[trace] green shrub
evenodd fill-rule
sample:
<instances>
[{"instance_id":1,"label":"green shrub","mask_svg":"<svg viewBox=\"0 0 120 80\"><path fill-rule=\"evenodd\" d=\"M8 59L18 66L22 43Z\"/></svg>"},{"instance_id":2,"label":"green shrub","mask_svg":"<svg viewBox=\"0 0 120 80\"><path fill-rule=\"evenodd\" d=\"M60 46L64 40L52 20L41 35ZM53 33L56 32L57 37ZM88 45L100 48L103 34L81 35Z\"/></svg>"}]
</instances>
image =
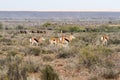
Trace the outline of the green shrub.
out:
<instances>
[{"instance_id":1,"label":"green shrub","mask_svg":"<svg viewBox=\"0 0 120 80\"><path fill-rule=\"evenodd\" d=\"M42 26L44 27L48 27L52 25L52 23L48 22L44 23Z\"/></svg>"},{"instance_id":2,"label":"green shrub","mask_svg":"<svg viewBox=\"0 0 120 80\"><path fill-rule=\"evenodd\" d=\"M85 48L81 50L80 57L80 63L82 63L85 67L89 67L93 65L98 63L99 59L97 55L95 55L95 53L91 50L89 48Z\"/></svg>"},{"instance_id":3,"label":"green shrub","mask_svg":"<svg viewBox=\"0 0 120 80\"><path fill-rule=\"evenodd\" d=\"M36 63L32 61L26 61L24 64L24 68L25 68L27 72L32 73L39 72L40 70L39 64Z\"/></svg>"},{"instance_id":4,"label":"green shrub","mask_svg":"<svg viewBox=\"0 0 120 80\"><path fill-rule=\"evenodd\" d=\"M0 21L0 29L3 29L3 25Z\"/></svg>"},{"instance_id":5,"label":"green shrub","mask_svg":"<svg viewBox=\"0 0 120 80\"><path fill-rule=\"evenodd\" d=\"M80 26L72 25L68 25L60 27L56 30L62 31L61 30L64 32L85 32L85 28Z\"/></svg>"},{"instance_id":6,"label":"green shrub","mask_svg":"<svg viewBox=\"0 0 120 80\"><path fill-rule=\"evenodd\" d=\"M59 54L58 53L57 58L69 58L70 56L71 55L67 52L68 53L64 52Z\"/></svg>"},{"instance_id":7,"label":"green shrub","mask_svg":"<svg viewBox=\"0 0 120 80\"><path fill-rule=\"evenodd\" d=\"M52 52L54 51L50 50L41 49L41 54L49 54L54 53Z\"/></svg>"},{"instance_id":8,"label":"green shrub","mask_svg":"<svg viewBox=\"0 0 120 80\"><path fill-rule=\"evenodd\" d=\"M43 59L43 61L53 61L52 57L48 56L44 56Z\"/></svg>"},{"instance_id":9,"label":"green shrub","mask_svg":"<svg viewBox=\"0 0 120 80\"><path fill-rule=\"evenodd\" d=\"M74 47L73 49L73 47L71 48L67 50L68 49L63 49L63 48L59 50L61 51L58 51L57 59L58 58L66 58L75 57L75 56L78 52L77 53L78 49Z\"/></svg>"},{"instance_id":10,"label":"green shrub","mask_svg":"<svg viewBox=\"0 0 120 80\"><path fill-rule=\"evenodd\" d=\"M80 28L76 26L72 27L70 27L69 30L71 32L79 32L80 30L79 31Z\"/></svg>"},{"instance_id":11,"label":"green shrub","mask_svg":"<svg viewBox=\"0 0 120 80\"><path fill-rule=\"evenodd\" d=\"M114 39L116 40L110 40L110 43L114 44L118 44L119 45L120 44L120 40L118 39Z\"/></svg>"},{"instance_id":12,"label":"green shrub","mask_svg":"<svg viewBox=\"0 0 120 80\"><path fill-rule=\"evenodd\" d=\"M49 30L54 30L60 26L54 23L47 22L45 23L41 26L45 29L46 28Z\"/></svg>"},{"instance_id":13,"label":"green shrub","mask_svg":"<svg viewBox=\"0 0 120 80\"><path fill-rule=\"evenodd\" d=\"M95 29L97 32L116 32L120 31L119 26L112 26L106 25L102 25Z\"/></svg>"},{"instance_id":14,"label":"green shrub","mask_svg":"<svg viewBox=\"0 0 120 80\"><path fill-rule=\"evenodd\" d=\"M18 57L13 57L9 56L7 58L8 64L7 68L8 66L7 77L4 79L9 80L27 80L27 74L26 76L27 72L26 74L26 69L21 66L20 67L21 61L22 60Z\"/></svg>"},{"instance_id":15,"label":"green shrub","mask_svg":"<svg viewBox=\"0 0 120 80\"><path fill-rule=\"evenodd\" d=\"M24 27L25 26L19 25L15 28L19 30L24 29Z\"/></svg>"},{"instance_id":16,"label":"green shrub","mask_svg":"<svg viewBox=\"0 0 120 80\"><path fill-rule=\"evenodd\" d=\"M98 80L97 76L93 76L94 77L91 77L87 80Z\"/></svg>"},{"instance_id":17,"label":"green shrub","mask_svg":"<svg viewBox=\"0 0 120 80\"><path fill-rule=\"evenodd\" d=\"M16 51L9 51L8 54L10 56L14 56L19 53Z\"/></svg>"},{"instance_id":18,"label":"green shrub","mask_svg":"<svg viewBox=\"0 0 120 80\"><path fill-rule=\"evenodd\" d=\"M1 38L0 41L3 42L11 42L11 39L3 38Z\"/></svg>"},{"instance_id":19,"label":"green shrub","mask_svg":"<svg viewBox=\"0 0 120 80\"><path fill-rule=\"evenodd\" d=\"M58 75L53 69L50 65L46 65L46 66L42 71L42 80L60 80Z\"/></svg>"},{"instance_id":20,"label":"green shrub","mask_svg":"<svg viewBox=\"0 0 120 80\"><path fill-rule=\"evenodd\" d=\"M0 42L3 42L3 44L10 45L12 45L12 40L8 38L2 38L4 37L0 38Z\"/></svg>"},{"instance_id":21,"label":"green shrub","mask_svg":"<svg viewBox=\"0 0 120 80\"><path fill-rule=\"evenodd\" d=\"M105 25L101 25L97 27L89 27L85 28L85 31L88 32L119 32L120 31L119 26L113 26Z\"/></svg>"},{"instance_id":22,"label":"green shrub","mask_svg":"<svg viewBox=\"0 0 120 80\"><path fill-rule=\"evenodd\" d=\"M113 52L110 48L103 46L99 47L98 47L95 49L96 53L102 56L106 57L112 54Z\"/></svg>"},{"instance_id":23,"label":"green shrub","mask_svg":"<svg viewBox=\"0 0 120 80\"><path fill-rule=\"evenodd\" d=\"M27 53L27 54L36 55L34 56L39 56L41 51L39 48L31 47L29 47Z\"/></svg>"},{"instance_id":24,"label":"green shrub","mask_svg":"<svg viewBox=\"0 0 120 80\"><path fill-rule=\"evenodd\" d=\"M20 80L20 76L19 72L18 65L14 64L11 65L10 63L9 67L7 75L8 75L8 79L11 80Z\"/></svg>"},{"instance_id":25,"label":"green shrub","mask_svg":"<svg viewBox=\"0 0 120 80\"><path fill-rule=\"evenodd\" d=\"M0 39L1 38L4 36L0 35Z\"/></svg>"},{"instance_id":26,"label":"green shrub","mask_svg":"<svg viewBox=\"0 0 120 80\"><path fill-rule=\"evenodd\" d=\"M105 60L103 60L113 53L109 48L103 47L96 47L96 48L92 46L88 46L83 48L80 50L80 55L79 60L80 64L84 65L85 67L90 68L90 67L95 65L98 66L110 66L111 65L112 67L112 63L108 64L105 63L110 61L107 61L107 59Z\"/></svg>"}]
</instances>

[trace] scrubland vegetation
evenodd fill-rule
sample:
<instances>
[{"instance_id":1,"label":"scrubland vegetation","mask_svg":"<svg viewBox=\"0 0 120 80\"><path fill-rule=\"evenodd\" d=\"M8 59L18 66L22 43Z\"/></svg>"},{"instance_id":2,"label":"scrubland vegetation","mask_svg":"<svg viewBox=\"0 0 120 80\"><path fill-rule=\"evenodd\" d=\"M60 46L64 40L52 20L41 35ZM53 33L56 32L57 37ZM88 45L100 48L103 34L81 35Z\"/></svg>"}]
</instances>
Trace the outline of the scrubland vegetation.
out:
<instances>
[{"instance_id":1,"label":"scrubland vegetation","mask_svg":"<svg viewBox=\"0 0 120 80\"><path fill-rule=\"evenodd\" d=\"M4 26L4 24L0 23L0 80L120 80L120 25L112 25L111 23L103 25L91 26L83 26L76 24L66 24L62 25L58 23L47 22L45 23L36 27L34 26L28 26L18 25L10 27L8 26ZM63 31L63 35L67 35L71 33L76 37L74 40L69 43L69 48L64 48L56 46L52 46L52 48L49 44L49 38L58 36L57 37L61 36L60 30L61 31L62 30ZM30 45L29 39L33 36L42 36L46 39L42 44L38 45L40 46ZM108 42L108 46L102 46L100 41L100 37L105 34L109 35L110 38ZM36 31L39 30L43 30L47 32L45 33L31 33L31 31ZM27 32L25 33L20 33L20 30L25 31Z\"/></svg>"}]
</instances>

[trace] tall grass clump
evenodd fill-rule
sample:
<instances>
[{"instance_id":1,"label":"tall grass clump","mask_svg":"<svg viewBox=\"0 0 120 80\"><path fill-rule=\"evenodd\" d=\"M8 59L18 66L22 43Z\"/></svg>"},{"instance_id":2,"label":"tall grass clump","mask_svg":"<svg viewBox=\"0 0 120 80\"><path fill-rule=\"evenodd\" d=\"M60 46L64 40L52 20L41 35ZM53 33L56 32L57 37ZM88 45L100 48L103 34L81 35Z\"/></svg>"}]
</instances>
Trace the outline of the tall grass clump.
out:
<instances>
[{"instance_id":1,"label":"tall grass clump","mask_svg":"<svg viewBox=\"0 0 120 80\"><path fill-rule=\"evenodd\" d=\"M63 48L59 50L61 51L58 51L57 58L66 58L75 57L76 56L78 52L78 48L74 47L70 47L69 49L64 48L66 49Z\"/></svg>"},{"instance_id":2,"label":"tall grass clump","mask_svg":"<svg viewBox=\"0 0 120 80\"><path fill-rule=\"evenodd\" d=\"M46 65L44 69L42 71L42 80L60 80L58 75L50 65Z\"/></svg>"},{"instance_id":3,"label":"tall grass clump","mask_svg":"<svg viewBox=\"0 0 120 80\"><path fill-rule=\"evenodd\" d=\"M41 51L39 48L33 47L29 47L27 50L27 54L31 55L38 56L40 55Z\"/></svg>"},{"instance_id":4,"label":"tall grass clump","mask_svg":"<svg viewBox=\"0 0 120 80\"><path fill-rule=\"evenodd\" d=\"M89 67L98 63L99 61L99 59L97 55L95 55L94 51L87 47L88 48L85 48L81 49L80 55L80 59L79 59L81 64L85 65L84 66L89 68Z\"/></svg>"},{"instance_id":5,"label":"tall grass clump","mask_svg":"<svg viewBox=\"0 0 120 80\"><path fill-rule=\"evenodd\" d=\"M31 60L24 62L24 68L25 68L27 72L31 73L35 73L40 71L40 67L38 63Z\"/></svg>"},{"instance_id":6,"label":"tall grass clump","mask_svg":"<svg viewBox=\"0 0 120 80\"><path fill-rule=\"evenodd\" d=\"M25 68L20 65L22 61L22 58L12 56L8 56L7 59L7 64L8 62L7 67L8 67L7 76L6 75L5 80L27 80L27 73Z\"/></svg>"}]
</instances>

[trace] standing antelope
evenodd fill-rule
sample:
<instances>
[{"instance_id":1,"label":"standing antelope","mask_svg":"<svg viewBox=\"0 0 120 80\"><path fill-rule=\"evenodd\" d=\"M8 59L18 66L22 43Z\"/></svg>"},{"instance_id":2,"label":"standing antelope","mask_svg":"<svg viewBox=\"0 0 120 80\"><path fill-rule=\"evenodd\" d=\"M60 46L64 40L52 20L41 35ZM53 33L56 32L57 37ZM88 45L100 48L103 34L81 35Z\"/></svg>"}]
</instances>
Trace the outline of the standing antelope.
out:
<instances>
[{"instance_id":1,"label":"standing antelope","mask_svg":"<svg viewBox=\"0 0 120 80\"><path fill-rule=\"evenodd\" d=\"M64 36L60 37L60 42L63 46L67 47L69 43L70 42L74 39L76 38L72 35L68 35L70 36Z\"/></svg>"},{"instance_id":2,"label":"standing antelope","mask_svg":"<svg viewBox=\"0 0 120 80\"><path fill-rule=\"evenodd\" d=\"M40 42L41 44L45 39L43 37L39 37L35 38L37 37L34 37L30 38L30 44L34 45L34 44L38 46Z\"/></svg>"},{"instance_id":3,"label":"standing antelope","mask_svg":"<svg viewBox=\"0 0 120 80\"><path fill-rule=\"evenodd\" d=\"M105 35L104 34L101 38L102 45L103 45L107 46L108 44L109 36Z\"/></svg>"},{"instance_id":4,"label":"standing antelope","mask_svg":"<svg viewBox=\"0 0 120 80\"><path fill-rule=\"evenodd\" d=\"M63 36L62 37L54 38L50 38L49 41L51 45L56 45L64 47L67 47L70 41L76 38L72 35L66 36L61 35Z\"/></svg>"},{"instance_id":5,"label":"standing antelope","mask_svg":"<svg viewBox=\"0 0 120 80\"><path fill-rule=\"evenodd\" d=\"M53 37L49 39L50 45L55 45L53 46L58 45L60 44L60 39L58 38Z\"/></svg>"}]
</instances>

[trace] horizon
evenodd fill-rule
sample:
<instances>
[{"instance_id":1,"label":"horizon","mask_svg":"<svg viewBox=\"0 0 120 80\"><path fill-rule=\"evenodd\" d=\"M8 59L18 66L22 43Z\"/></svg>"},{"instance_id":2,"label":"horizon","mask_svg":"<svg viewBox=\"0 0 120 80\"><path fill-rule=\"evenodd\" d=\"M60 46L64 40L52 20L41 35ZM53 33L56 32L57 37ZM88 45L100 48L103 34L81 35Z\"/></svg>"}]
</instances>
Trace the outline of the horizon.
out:
<instances>
[{"instance_id":1,"label":"horizon","mask_svg":"<svg viewBox=\"0 0 120 80\"><path fill-rule=\"evenodd\" d=\"M28 10L0 10L0 12L120 12L120 11L113 10L109 11L106 11L102 10L104 11L98 10L94 10L88 11L84 10L86 11L66 11L68 10L62 11L50 11L52 10L48 11L50 10L46 11L48 10L44 11L46 10L42 11L38 11L30 10L32 11Z\"/></svg>"}]
</instances>

